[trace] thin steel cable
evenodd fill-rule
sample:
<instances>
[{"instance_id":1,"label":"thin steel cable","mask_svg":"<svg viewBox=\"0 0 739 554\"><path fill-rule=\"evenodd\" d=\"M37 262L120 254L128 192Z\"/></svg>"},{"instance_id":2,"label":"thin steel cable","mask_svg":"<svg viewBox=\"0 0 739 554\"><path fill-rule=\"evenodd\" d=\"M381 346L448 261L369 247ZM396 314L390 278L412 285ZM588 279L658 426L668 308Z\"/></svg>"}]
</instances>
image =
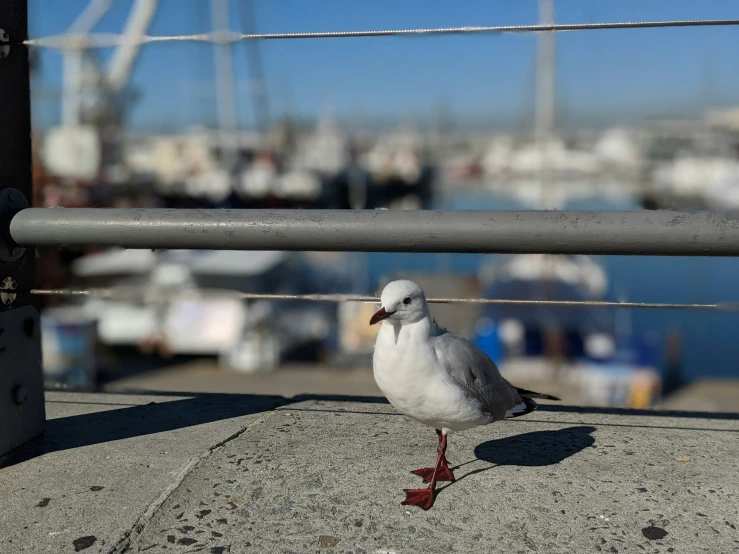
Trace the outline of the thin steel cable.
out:
<instances>
[{"instance_id":1,"label":"thin steel cable","mask_svg":"<svg viewBox=\"0 0 739 554\"><path fill-rule=\"evenodd\" d=\"M60 34L26 40L23 44L31 46L61 49L83 49L106 48L130 43L141 45L157 42L184 41L230 43L246 40L268 40L371 37L470 34L490 33L492 34L517 33L556 32L596 30L685 27L728 26L739 26L739 19L712 19L702 20L643 21L559 24L510 25L431 28L344 31L247 34L227 30L208 33L181 35L128 37L124 35L112 33L76 34Z\"/></svg>"},{"instance_id":2,"label":"thin steel cable","mask_svg":"<svg viewBox=\"0 0 739 554\"><path fill-rule=\"evenodd\" d=\"M712 310L730 312L739 312L739 302L703 303L663 303L641 302L583 301L476 298L429 298L426 302L436 304L486 304L534 306L581 307L610 308ZM212 289L194 289L190 290L174 289L169 291L174 295L217 296L231 297L246 300L314 301L319 302L355 302L378 303L381 298L374 296L343 294L264 294ZM85 296L111 299L120 298L131 298L140 288L131 288L121 287L102 289L33 289L29 291L31 295L46 296ZM160 299L168 295L162 296L157 288L157 295ZM22 291L13 290L17 293Z\"/></svg>"}]
</instances>

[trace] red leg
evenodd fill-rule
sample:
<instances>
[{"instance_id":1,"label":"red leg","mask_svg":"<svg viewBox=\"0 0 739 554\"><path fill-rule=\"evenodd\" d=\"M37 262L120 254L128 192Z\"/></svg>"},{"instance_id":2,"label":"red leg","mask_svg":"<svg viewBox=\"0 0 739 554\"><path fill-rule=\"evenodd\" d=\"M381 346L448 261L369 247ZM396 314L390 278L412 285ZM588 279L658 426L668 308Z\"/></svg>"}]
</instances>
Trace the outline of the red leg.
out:
<instances>
[{"instance_id":1,"label":"red leg","mask_svg":"<svg viewBox=\"0 0 739 554\"><path fill-rule=\"evenodd\" d=\"M442 455L441 465L438 469L437 476L437 482L454 482L455 478L453 472L449 467L449 463L443 452ZM436 467L427 467L411 471L412 474L422 477L424 483L430 483ZM440 430L436 430L439 441L439 449L437 453L440 451L443 436Z\"/></svg>"},{"instance_id":2,"label":"red leg","mask_svg":"<svg viewBox=\"0 0 739 554\"><path fill-rule=\"evenodd\" d=\"M417 506L425 511L431 508L434 503L436 495L436 484L438 480L438 476L441 465L444 458L447 444L447 436L440 434L440 438L436 466L432 475L430 483L427 488L419 489L405 489L406 499L401 503L404 505L412 505Z\"/></svg>"}]
</instances>

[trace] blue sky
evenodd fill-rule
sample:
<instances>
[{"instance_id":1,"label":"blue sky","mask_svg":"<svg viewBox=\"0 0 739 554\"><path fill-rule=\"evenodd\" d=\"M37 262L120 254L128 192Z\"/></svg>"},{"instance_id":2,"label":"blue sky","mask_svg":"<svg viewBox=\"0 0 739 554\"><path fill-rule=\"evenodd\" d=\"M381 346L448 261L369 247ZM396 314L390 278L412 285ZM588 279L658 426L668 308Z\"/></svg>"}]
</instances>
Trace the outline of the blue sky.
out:
<instances>
[{"instance_id":1,"label":"blue sky","mask_svg":"<svg viewBox=\"0 0 739 554\"><path fill-rule=\"evenodd\" d=\"M459 123L487 126L531 126L532 118L536 36L532 34L459 36L362 38L270 41L261 44L273 116L288 112L312 118L329 108L339 116L366 121L399 117L425 119L442 102ZM608 30L557 34L558 94L559 116L563 124L630 122L649 117L695 115L707 106L739 104L739 72L735 61L739 47L739 27L711 27L682 29ZM278 32L537 23L538 0L256 0L256 15L259 32ZM214 65L211 45L170 43L145 46L130 82L143 94L130 115L133 128L151 130L215 122ZM557 0L555 9L557 23L708 18L739 18L739 0ZM160 0L160 7L149 34L181 34L210 31L209 0ZM31 37L63 32L86 5L88 0L30 0ZM59 102L52 99L61 82L61 55L44 50L36 90L46 92L35 105L36 124L51 125L59 119ZM239 45L233 53L241 121L246 127L253 122L252 109L245 87L248 77L244 47ZM131 0L117 0L96 31L119 32L131 7ZM233 0L232 27L239 29L238 0Z\"/></svg>"}]
</instances>

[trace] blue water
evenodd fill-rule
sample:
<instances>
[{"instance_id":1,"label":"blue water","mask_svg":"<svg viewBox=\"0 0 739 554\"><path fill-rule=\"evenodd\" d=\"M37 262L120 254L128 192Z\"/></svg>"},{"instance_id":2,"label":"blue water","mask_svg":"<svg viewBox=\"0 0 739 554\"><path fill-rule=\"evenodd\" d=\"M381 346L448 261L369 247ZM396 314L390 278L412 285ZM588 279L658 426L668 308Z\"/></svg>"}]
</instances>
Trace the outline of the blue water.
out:
<instances>
[{"instance_id":1,"label":"blue water","mask_svg":"<svg viewBox=\"0 0 739 554\"><path fill-rule=\"evenodd\" d=\"M672 303L706 303L739 301L739 258L674 257L604 256L595 258L605 267L609 282L608 300ZM676 330L682 336L683 368L686 376L739 377L739 313L704 311L635 309L627 312L620 310L619 317L630 317L634 334L650 334L662 345L667 331ZM366 256L371 286L376 287L382 278L404 272L433 272L475 275L482 264L496 257L495 255L464 254L427 254L371 253ZM508 210L525 209L513 201L494 198L487 195L466 195L442 200L437 207L441 209L489 209ZM636 209L629 201L593 200L573 203L564 208L574 210L623 210Z\"/></svg>"}]
</instances>

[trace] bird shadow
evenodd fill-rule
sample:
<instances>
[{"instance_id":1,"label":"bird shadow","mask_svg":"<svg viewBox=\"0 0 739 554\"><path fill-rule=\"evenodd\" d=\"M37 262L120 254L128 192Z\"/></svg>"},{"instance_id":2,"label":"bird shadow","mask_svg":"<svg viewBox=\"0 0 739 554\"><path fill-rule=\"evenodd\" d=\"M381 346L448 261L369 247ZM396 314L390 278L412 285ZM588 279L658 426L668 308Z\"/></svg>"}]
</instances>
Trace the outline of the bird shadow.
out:
<instances>
[{"instance_id":1,"label":"bird shadow","mask_svg":"<svg viewBox=\"0 0 739 554\"><path fill-rule=\"evenodd\" d=\"M591 426L574 426L563 429L555 430L536 431L488 441L479 444L474 451L476 458L452 467L453 471L480 460L488 462L492 465L473 470L461 476L457 477L455 481L439 488L438 493L472 475L484 472L499 466L541 467L557 464L571 456L593 445L596 441L591 435L596 429Z\"/></svg>"}]
</instances>

